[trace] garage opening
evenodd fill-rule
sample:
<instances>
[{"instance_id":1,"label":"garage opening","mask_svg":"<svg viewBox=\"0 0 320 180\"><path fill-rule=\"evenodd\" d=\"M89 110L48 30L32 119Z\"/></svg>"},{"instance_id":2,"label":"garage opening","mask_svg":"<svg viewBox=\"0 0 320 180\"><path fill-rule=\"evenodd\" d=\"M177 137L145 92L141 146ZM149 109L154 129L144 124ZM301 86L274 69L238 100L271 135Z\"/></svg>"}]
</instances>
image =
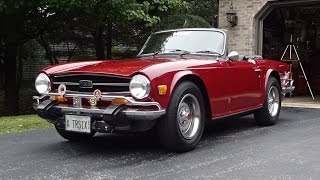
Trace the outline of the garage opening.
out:
<instances>
[{"instance_id":1,"label":"garage opening","mask_svg":"<svg viewBox=\"0 0 320 180\"><path fill-rule=\"evenodd\" d=\"M273 9L263 21L263 34L262 53L264 58L275 59L280 59L285 50L286 46L290 43L290 38L292 34L294 44L300 57L303 66L313 92L318 100L320 97L320 26L320 5L312 5L305 6L301 5L299 6L293 6L273 8ZM301 97L297 99L313 101L312 99L304 76L298 62L287 62L292 64L292 69L294 73L295 84L296 88L292 95L294 97ZM285 55L284 59L289 59L289 52ZM292 51L293 59L296 59L295 53Z\"/></svg>"}]
</instances>

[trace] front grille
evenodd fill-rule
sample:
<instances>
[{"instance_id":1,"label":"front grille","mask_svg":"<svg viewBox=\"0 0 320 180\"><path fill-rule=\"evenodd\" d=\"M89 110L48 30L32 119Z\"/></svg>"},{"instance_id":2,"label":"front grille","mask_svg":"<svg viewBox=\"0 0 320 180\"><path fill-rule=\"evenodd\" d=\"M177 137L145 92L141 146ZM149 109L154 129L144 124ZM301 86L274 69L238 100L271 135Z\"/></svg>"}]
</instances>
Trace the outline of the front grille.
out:
<instances>
[{"instance_id":1,"label":"front grille","mask_svg":"<svg viewBox=\"0 0 320 180\"><path fill-rule=\"evenodd\" d=\"M53 86L55 90L58 89L59 85L61 84L65 84L67 88L68 91L87 92L92 92L97 89L98 89L103 92L128 92L129 90L129 85L131 78L118 76L105 75L93 74L80 74L78 75L67 75L55 76L51 77L53 81ZM92 86L88 87L80 87L80 81L92 81Z\"/></svg>"}]
</instances>

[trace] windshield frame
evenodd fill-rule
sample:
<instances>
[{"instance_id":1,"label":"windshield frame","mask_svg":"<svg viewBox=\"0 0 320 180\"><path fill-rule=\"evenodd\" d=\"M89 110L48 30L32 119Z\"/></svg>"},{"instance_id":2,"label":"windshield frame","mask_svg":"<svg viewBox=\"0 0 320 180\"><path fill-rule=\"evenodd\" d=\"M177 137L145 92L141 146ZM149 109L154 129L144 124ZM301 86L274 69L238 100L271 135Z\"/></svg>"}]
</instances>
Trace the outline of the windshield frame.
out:
<instances>
[{"instance_id":1,"label":"windshield frame","mask_svg":"<svg viewBox=\"0 0 320 180\"><path fill-rule=\"evenodd\" d=\"M146 41L141 49L138 54L137 57L141 57L152 56L154 55L154 51L153 53L142 54L145 48L153 35L158 34L170 32L193 31L211 31L215 32L222 33L224 37L223 40L224 40L223 45L223 49L222 54L218 54L200 53L189 53L192 55L203 55L212 56L216 56L220 57L221 56L225 57L226 56L227 42L227 32L224 30L217 29L213 28L187 28L183 29L177 29L161 31L153 33L148 37L147 41ZM171 53L158 53L161 54L177 54L175 53L169 52Z\"/></svg>"}]
</instances>

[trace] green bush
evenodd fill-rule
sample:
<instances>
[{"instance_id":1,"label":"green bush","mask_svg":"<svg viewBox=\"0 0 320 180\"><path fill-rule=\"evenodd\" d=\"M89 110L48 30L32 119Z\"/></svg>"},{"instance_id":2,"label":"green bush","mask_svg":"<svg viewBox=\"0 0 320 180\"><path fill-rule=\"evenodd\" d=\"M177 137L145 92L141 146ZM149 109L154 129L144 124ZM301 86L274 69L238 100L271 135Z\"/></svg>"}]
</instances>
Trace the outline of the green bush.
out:
<instances>
[{"instance_id":1,"label":"green bush","mask_svg":"<svg viewBox=\"0 0 320 180\"><path fill-rule=\"evenodd\" d=\"M139 51L137 50L139 49L133 48L127 48L121 47L123 48L118 47L114 47L112 51L113 60L114 59L126 59L135 58L137 55Z\"/></svg>"}]
</instances>

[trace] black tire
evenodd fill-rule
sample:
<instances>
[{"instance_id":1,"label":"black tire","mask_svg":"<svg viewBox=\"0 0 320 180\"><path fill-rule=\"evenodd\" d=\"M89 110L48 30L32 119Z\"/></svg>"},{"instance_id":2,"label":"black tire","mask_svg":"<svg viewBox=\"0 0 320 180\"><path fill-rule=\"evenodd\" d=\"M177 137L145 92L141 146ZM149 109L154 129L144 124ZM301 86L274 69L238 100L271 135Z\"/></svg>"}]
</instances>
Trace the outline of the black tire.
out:
<instances>
[{"instance_id":1,"label":"black tire","mask_svg":"<svg viewBox=\"0 0 320 180\"><path fill-rule=\"evenodd\" d=\"M270 126L276 124L277 121L280 113L281 107L281 88L279 83L277 79L273 77L270 77L267 83L266 93L265 96L265 100L262 108L256 111L254 115L256 121L258 125L263 126ZM278 105L276 110L269 110L269 93L274 94L271 92L275 92L274 95L278 94L278 97L275 97L273 101L273 103L277 103L278 100Z\"/></svg>"},{"instance_id":2,"label":"black tire","mask_svg":"<svg viewBox=\"0 0 320 180\"><path fill-rule=\"evenodd\" d=\"M59 129L56 125L55 127L60 136L67 140L74 142L84 142L92 140L92 139L96 132L94 131L90 134L84 134L72 132L65 131L64 129Z\"/></svg>"},{"instance_id":3,"label":"black tire","mask_svg":"<svg viewBox=\"0 0 320 180\"><path fill-rule=\"evenodd\" d=\"M203 133L206 118L205 113L205 107L203 97L199 88L193 83L188 81L185 81L177 85L171 98L170 103L167 109L166 117L160 120L157 127L158 136L162 145L171 150L178 152L185 152L194 149L200 140ZM186 132L182 132L181 128L185 128L181 126L188 126L187 131ZM183 118L188 118L188 120L184 120L182 124L181 119ZM192 128L190 135L190 137L184 137L188 135L191 128ZM190 106L193 101L194 106ZM180 115L178 118L178 108ZM200 109L194 108L196 106ZM187 108L185 107L189 107L189 112ZM193 130L195 128L198 130ZM184 107L184 111L182 110Z\"/></svg>"}]
</instances>

